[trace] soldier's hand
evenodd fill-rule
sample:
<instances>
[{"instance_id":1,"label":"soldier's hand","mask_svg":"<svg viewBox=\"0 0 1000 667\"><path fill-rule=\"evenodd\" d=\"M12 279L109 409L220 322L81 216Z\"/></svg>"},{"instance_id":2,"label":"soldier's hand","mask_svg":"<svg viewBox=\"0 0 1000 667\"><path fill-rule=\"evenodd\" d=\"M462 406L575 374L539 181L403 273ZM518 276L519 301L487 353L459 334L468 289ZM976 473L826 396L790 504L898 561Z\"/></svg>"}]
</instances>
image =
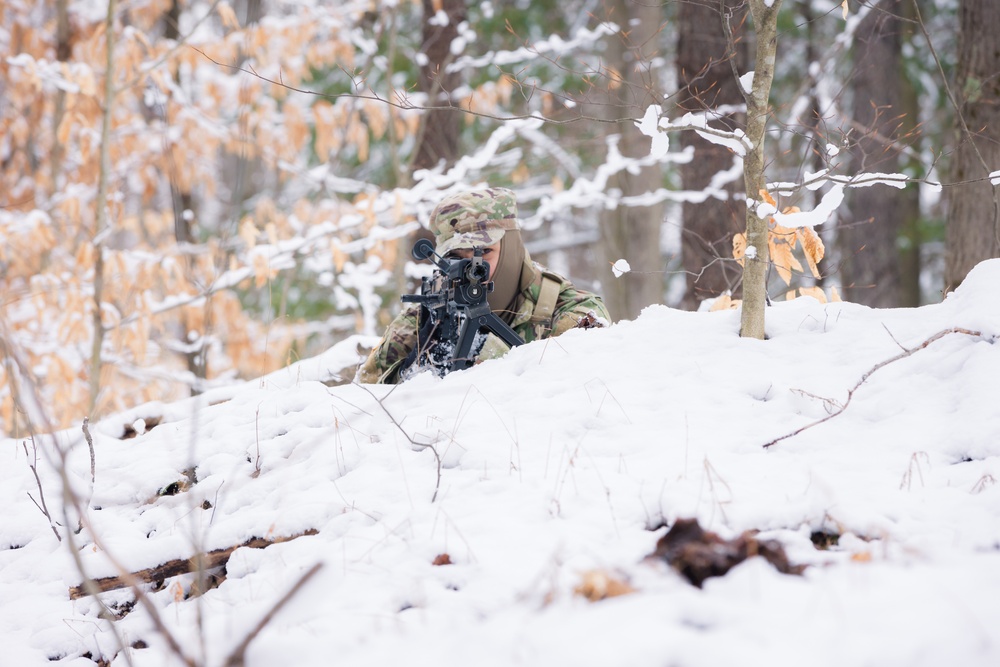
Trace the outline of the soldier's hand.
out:
<instances>
[{"instance_id":1,"label":"soldier's hand","mask_svg":"<svg viewBox=\"0 0 1000 667\"><path fill-rule=\"evenodd\" d=\"M578 320L576 328L590 329L591 328L602 328L605 326L602 320L598 319L592 310Z\"/></svg>"}]
</instances>

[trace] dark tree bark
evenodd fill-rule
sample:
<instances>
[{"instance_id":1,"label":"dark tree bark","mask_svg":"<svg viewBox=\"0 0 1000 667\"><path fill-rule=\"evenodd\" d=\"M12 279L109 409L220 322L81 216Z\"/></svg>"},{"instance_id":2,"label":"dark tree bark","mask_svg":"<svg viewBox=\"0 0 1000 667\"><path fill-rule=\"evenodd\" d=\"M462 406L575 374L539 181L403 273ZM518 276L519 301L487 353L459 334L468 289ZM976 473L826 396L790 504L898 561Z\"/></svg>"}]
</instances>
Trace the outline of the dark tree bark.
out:
<instances>
[{"instance_id":1,"label":"dark tree bark","mask_svg":"<svg viewBox=\"0 0 1000 667\"><path fill-rule=\"evenodd\" d=\"M174 215L175 237L178 243L193 243L194 239L191 223L192 217L185 212L192 210L193 202L192 192L179 187L178 170L186 168L186 165L175 164L171 161L170 185L172 206ZM171 40L176 40L180 38L179 23L181 11L180 0L173 0L167 13L164 17L164 38ZM204 372L199 372L193 367L189 357L189 370L195 373L197 377L204 377Z\"/></svg>"},{"instance_id":2,"label":"dark tree bark","mask_svg":"<svg viewBox=\"0 0 1000 667\"><path fill-rule=\"evenodd\" d=\"M956 183L983 178L1000 168L1000 3L995 0L961 0L959 7L959 23L958 72L955 89L961 111L957 124L959 132L957 149L952 157L951 180ZM949 207L946 235L947 245L945 279L945 291L956 288L976 264L988 258L1000 257L1000 185L994 186L987 180L949 188Z\"/></svg>"},{"instance_id":3,"label":"dark tree bark","mask_svg":"<svg viewBox=\"0 0 1000 667\"><path fill-rule=\"evenodd\" d=\"M748 68L748 51L746 43L740 37L746 16L746 3L741 0L695 0L678 4L678 107L681 112L697 112L725 105L742 105L744 101L733 67L742 75ZM740 267L731 260L733 234L744 231L746 206L733 196L744 189L742 179L737 177L724 187L729 196L726 200L713 197L699 203L685 203L683 207L682 265L687 277L687 286L682 304L686 309L696 309L701 301L737 287L741 274ZM680 168L683 188L691 192L706 189L717 174L733 167L735 156L727 148L706 141L692 132L680 134L681 145L694 147L696 158ZM715 121L713 126L744 126L745 114L727 114ZM732 28L735 43L731 43L726 34L720 4Z\"/></svg>"},{"instance_id":4,"label":"dark tree bark","mask_svg":"<svg viewBox=\"0 0 1000 667\"><path fill-rule=\"evenodd\" d=\"M66 92L61 88L56 92L55 106L53 114L53 136L55 137L52 150L51 165L51 193L59 192L61 188L60 179L65 148L59 139L59 129L65 115L66 107ZM56 59L61 62L68 62L72 54L71 33L68 12L68 0L56 0Z\"/></svg>"},{"instance_id":5,"label":"dark tree bark","mask_svg":"<svg viewBox=\"0 0 1000 667\"><path fill-rule=\"evenodd\" d=\"M421 53L426 57L426 62L421 65L418 84L421 91L427 94L427 107L450 107L452 103L451 94L462 82L460 72L447 72L446 68L453 58L450 49L452 42L458 35L458 25L466 19L466 8L464 0L441 0L441 8L447 17L447 23L443 25L435 20L436 14L432 0L422 0L423 12ZM424 113L418 145L412 165L414 169L433 168L443 161L447 165L452 165L458 154L460 127L460 112L447 108L434 108Z\"/></svg>"},{"instance_id":6,"label":"dark tree bark","mask_svg":"<svg viewBox=\"0 0 1000 667\"><path fill-rule=\"evenodd\" d=\"M606 63L620 75L620 82L613 81L614 73L600 83L607 88L607 97L602 113L606 119L626 119L608 126L609 132L619 136L618 149L624 157L642 157L649 154L649 139L640 133L631 120L642 116L648 106L658 102L652 91L659 87L653 77L655 70L652 60L658 53L659 36L663 21L663 9L658 3L616 1L608 3L609 19L622 26L622 31L609 37L603 55ZM648 305L662 302L664 294L663 263L659 248L664 204L655 204L648 206L618 206L600 213L601 259L604 268L597 274L603 278L602 289L605 302L613 319L633 319ZM608 180L608 189L619 189L624 198L657 190L662 185L662 170L659 165L649 165L633 173L623 171ZM632 271L616 279L611 276L610 265L622 257L629 262Z\"/></svg>"},{"instance_id":7,"label":"dark tree bark","mask_svg":"<svg viewBox=\"0 0 1000 667\"><path fill-rule=\"evenodd\" d=\"M920 275L922 270L921 253L922 241L920 195L918 187L914 184L901 192L901 228L898 240L900 271L899 307L918 307L922 302ZM907 138L907 143L919 153L920 135L920 108L917 87L910 76L901 76L901 122L900 133ZM913 2L903 2L901 13L903 20L901 31L904 44L912 40L916 30L913 22L917 18ZM901 168L908 173L923 175L924 169L917 157L912 153L901 158Z\"/></svg>"},{"instance_id":8,"label":"dark tree bark","mask_svg":"<svg viewBox=\"0 0 1000 667\"><path fill-rule=\"evenodd\" d=\"M894 173L900 170L901 156L893 142L901 140L902 104L901 22L896 16L905 0L883 0L864 20L855 35L853 73L853 136L860 135L852 154L852 172L872 171ZM875 307L895 307L900 305L901 281L900 256L897 240L905 222L903 214L914 215L905 205L916 190L914 186L904 190L876 186L850 190L850 214L838 231L838 243L842 257L841 276L845 299Z\"/></svg>"}]
</instances>

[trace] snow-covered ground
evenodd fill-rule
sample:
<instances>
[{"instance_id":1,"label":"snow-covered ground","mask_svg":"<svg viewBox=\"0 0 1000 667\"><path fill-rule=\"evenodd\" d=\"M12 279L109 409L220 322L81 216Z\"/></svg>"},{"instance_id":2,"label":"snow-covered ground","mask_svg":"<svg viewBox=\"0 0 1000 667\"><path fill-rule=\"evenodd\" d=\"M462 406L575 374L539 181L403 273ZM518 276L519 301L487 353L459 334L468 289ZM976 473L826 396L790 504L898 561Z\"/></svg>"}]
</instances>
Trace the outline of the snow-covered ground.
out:
<instances>
[{"instance_id":1,"label":"snow-covered ground","mask_svg":"<svg viewBox=\"0 0 1000 667\"><path fill-rule=\"evenodd\" d=\"M749 665L1000 666L1000 259L979 265L963 286L939 305L885 311L803 298L768 309L767 342L738 338L738 312L691 313L651 306L638 319L519 347L504 358L440 379L424 375L398 387L327 386L319 381L355 357L356 339L267 378L184 403L146 406L93 425L97 481L91 491L90 456L79 428L57 436L70 453L70 479L86 500L99 549L86 529L76 536L86 573L96 578L116 574L105 552L133 571L246 541L318 532L260 549L241 548L231 556L222 586L184 600L192 575L169 579L149 598L182 651L197 665L219 665L314 564L323 566L253 637L246 650L246 666L448 665L698 666ZM180 664L139 605L116 624L126 652L91 598L70 600L68 590L82 581L78 568L35 504L38 492L22 440L4 439L0 487L0 665ZM780 574L761 558L752 558L696 589L663 562L646 559L671 523L688 516L727 539L749 529L783 544L792 563L809 565L801 576ZM634 593L592 602L574 591L595 575L628 584ZM37 466L51 514L62 523L60 480L43 452ZM124 427L141 418L161 422L143 435L123 440ZM809 537L819 531L840 537L828 550L817 549ZM767 448L762 445L839 411L843 413ZM127 605L133 594L123 589L102 595L108 604ZM919 347L941 331L959 329Z\"/></svg>"}]
</instances>

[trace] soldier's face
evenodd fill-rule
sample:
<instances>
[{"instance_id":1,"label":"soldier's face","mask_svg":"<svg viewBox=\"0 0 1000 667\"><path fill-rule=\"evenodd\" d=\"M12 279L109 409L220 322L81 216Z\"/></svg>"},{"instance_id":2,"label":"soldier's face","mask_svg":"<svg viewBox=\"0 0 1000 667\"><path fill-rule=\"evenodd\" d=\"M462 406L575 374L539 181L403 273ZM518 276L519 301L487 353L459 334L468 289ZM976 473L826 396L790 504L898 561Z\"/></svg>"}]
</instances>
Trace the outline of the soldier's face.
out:
<instances>
[{"instance_id":1,"label":"soldier's face","mask_svg":"<svg viewBox=\"0 0 1000 667\"><path fill-rule=\"evenodd\" d=\"M490 273L487 280L491 280L498 265L500 257L500 242L484 247L482 257L489 265L490 269ZM454 250L447 255L465 259L472 258L475 250L463 248Z\"/></svg>"}]
</instances>

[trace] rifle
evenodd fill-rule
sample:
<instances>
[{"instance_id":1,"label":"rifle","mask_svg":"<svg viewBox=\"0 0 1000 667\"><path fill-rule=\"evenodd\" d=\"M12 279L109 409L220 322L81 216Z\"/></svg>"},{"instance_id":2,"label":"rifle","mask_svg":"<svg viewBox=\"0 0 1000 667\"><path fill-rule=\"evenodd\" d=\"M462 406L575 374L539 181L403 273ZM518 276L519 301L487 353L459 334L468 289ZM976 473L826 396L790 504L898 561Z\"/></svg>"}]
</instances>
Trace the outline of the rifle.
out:
<instances>
[{"instance_id":1,"label":"rifle","mask_svg":"<svg viewBox=\"0 0 1000 667\"><path fill-rule=\"evenodd\" d=\"M400 298L405 303L417 303L421 305L417 345L404 363L404 370L415 363L417 367L431 367L439 376L470 367L474 362L485 340L481 333L493 333L511 347L522 345L525 341L491 310L486 297L494 288L494 282L488 281L490 266L483 258L483 247L473 248L473 257L453 259L442 257L435 252L433 243L426 239L421 239L412 248L411 255L418 261L430 259L437 267L431 276L423 278L420 295L405 295Z\"/></svg>"}]
</instances>

